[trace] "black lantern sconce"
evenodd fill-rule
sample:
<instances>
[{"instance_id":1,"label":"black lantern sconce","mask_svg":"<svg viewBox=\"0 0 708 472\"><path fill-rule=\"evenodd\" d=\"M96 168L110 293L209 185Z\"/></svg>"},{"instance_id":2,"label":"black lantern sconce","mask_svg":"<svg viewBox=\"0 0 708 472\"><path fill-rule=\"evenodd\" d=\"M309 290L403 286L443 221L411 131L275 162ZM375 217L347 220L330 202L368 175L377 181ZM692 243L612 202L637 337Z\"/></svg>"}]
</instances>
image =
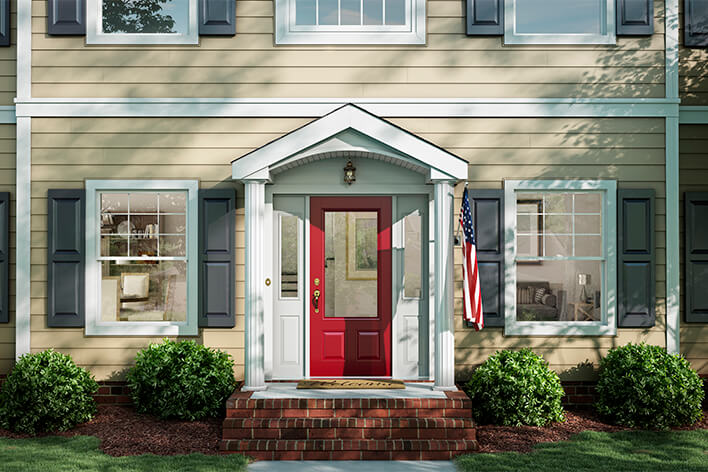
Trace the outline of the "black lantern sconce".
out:
<instances>
[{"instance_id":1,"label":"black lantern sconce","mask_svg":"<svg viewBox=\"0 0 708 472\"><path fill-rule=\"evenodd\" d=\"M355 168L350 159L347 163L343 170L344 170L344 182L350 185L356 181L356 175L355 177L356 168Z\"/></svg>"}]
</instances>

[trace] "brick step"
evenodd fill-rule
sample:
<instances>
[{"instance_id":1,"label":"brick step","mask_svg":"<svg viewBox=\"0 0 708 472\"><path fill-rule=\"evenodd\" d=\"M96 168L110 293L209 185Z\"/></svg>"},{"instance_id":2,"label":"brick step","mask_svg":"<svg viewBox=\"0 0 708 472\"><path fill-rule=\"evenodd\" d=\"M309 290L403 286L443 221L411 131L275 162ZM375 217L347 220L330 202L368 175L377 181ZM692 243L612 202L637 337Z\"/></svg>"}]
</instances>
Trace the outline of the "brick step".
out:
<instances>
[{"instance_id":1,"label":"brick step","mask_svg":"<svg viewBox=\"0 0 708 472\"><path fill-rule=\"evenodd\" d=\"M248 440L240 439L223 439L220 443L220 451L236 451L249 455L253 452L274 451L312 451L329 452L352 451L382 451L386 452L403 451L445 451L461 453L477 450L477 441L461 439L407 439L385 440L368 439L364 440L320 439L286 440L252 439Z\"/></svg>"},{"instance_id":2,"label":"brick step","mask_svg":"<svg viewBox=\"0 0 708 472\"><path fill-rule=\"evenodd\" d=\"M330 429L335 428L415 428L420 429L463 428L474 428L476 423L470 418L338 418L228 418L223 421L223 429L241 429L245 428L264 429L268 428L279 429L300 429L305 428L309 429L318 428Z\"/></svg>"},{"instance_id":3,"label":"brick step","mask_svg":"<svg viewBox=\"0 0 708 472\"><path fill-rule=\"evenodd\" d=\"M465 394L461 396L443 399L400 398L384 399L261 399L238 398L234 395L226 401L226 409L273 409L277 410L288 409L422 409L470 409L472 404Z\"/></svg>"},{"instance_id":4,"label":"brick step","mask_svg":"<svg viewBox=\"0 0 708 472\"><path fill-rule=\"evenodd\" d=\"M471 409L465 408L348 408L285 408L280 409L262 408L236 408L226 410L226 418L364 418L368 419L383 418L472 418Z\"/></svg>"},{"instance_id":5,"label":"brick step","mask_svg":"<svg viewBox=\"0 0 708 472\"><path fill-rule=\"evenodd\" d=\"M291 460L295 461L308 460L377 460L426 461L443 460L448 461L461 454L466 453L470 451L251 451L244 454L254 459L266 461L274 460L283 461ZM222 451L221 454L228 454L241 453L237 451Z\"/></svg>"},{"instance_id":6,"label":"brick step","mask_svg":"<svg viewBox=\"0 0 708 472\"><path fill-rule=\"evenodd\" d=\"M309 429L293 428L275 429L271 428L261 429L254 428L236 429L225 429L223 431L223 439L270 439L293 440L315 439L378 440L423 439L475 440L477 435L474 428L440 428L436 429L426 428L422 429L412 428L334 428L330 429L318 428Z\"/></svg>"}]
</instances>

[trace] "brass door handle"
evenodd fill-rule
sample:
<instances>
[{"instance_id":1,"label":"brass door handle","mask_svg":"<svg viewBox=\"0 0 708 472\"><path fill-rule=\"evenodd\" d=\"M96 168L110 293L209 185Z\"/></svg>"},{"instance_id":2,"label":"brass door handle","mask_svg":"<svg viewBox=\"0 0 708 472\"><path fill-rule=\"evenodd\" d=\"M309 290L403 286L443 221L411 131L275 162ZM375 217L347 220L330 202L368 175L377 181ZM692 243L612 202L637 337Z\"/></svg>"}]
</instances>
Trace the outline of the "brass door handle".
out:
<instances>
[{"instance_id":1,"label":"brass door handle","mask_svg":"<svg viewBox=\"0 0 708 472\"><path fill-rule=\"evenodd\" d=\"M314 308L315 313L319 313L319 307L318 309L319 302L319 298L321 293L319 289L315 289L313 293L312 302L312 304Z\"/></svg>"}]
</instances>

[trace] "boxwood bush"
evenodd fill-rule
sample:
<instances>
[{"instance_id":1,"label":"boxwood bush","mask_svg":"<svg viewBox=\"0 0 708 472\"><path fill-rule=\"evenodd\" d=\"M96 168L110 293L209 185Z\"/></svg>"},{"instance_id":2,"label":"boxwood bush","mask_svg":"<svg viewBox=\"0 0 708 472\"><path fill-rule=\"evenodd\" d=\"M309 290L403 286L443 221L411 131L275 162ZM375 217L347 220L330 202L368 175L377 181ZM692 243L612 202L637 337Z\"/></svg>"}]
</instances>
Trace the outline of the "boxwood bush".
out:
<instances>
[{"instance_id":1,"label":"boxwood bush","mask_svg":"<svg viewBox=\"0 0 708 472\"><path fill-rule=\"evenodd\" d=\"M664 429L668 427L694 423L701 418L704 393L701 379L682 356L667 353L664 348L652 345L630 344L613 349L601 360L599 379L597 386L598 399L596 406L600 413L612 421L625 426L658 429Z\"/></svg>"},{"instance_id":2,"label":"boxwood bush","mask_svg":"<svg viewBox=\"0 0 708 472\"><path fill-rule=\"evenodd\" d=\"M139 412L153 414L163 418L175 418L193 420L221 415L225 406L225 401L235 388L236 383L233 372L234 362L227 353L200 345L191 340L178 342L166 340L160 344L152 344L137 354L135 366L129 370L127 377L132 399Z\"/></svg>"},{"instance_id":3,"label":"boxwood bush","mask_svg":"<svg viewBox=\"0 0 708 472\"><path fill-rule=\"evenodd\" d=\"M478 422L505 425L531 425L540 426L564 420L564 413L561 403L564 393L558 375L548 368L548 362L527 348L518 351L502 350L489 357L474 373L465 388L472 401L474 415Z\"/></svg>"},{"instance_id":4,"label":"boxwood bush","mask_svg":"<svg viewBox=\"0 0 708 472\"><path fill-rule=\"evenodd\" d=\"M96 405L92 395L98 391L98 385L92 376L84 369L77 366L69 356L52 350L22 355L3 385L0 394L0 423L2 427L17 432L32 434L54 431L65 431L79 424L90 420L96 412Z\"/></svg>"}]
</instances>

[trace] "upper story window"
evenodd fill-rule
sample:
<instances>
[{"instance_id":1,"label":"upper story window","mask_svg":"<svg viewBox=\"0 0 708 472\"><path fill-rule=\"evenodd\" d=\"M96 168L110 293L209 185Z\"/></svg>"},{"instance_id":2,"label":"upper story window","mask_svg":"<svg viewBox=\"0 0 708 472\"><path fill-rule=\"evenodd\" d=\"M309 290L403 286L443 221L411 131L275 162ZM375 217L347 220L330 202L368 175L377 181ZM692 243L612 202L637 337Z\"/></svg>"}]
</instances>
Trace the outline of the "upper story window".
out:
<instances>
[{"instance_id":1,"label":"upper story window","mask_svg":"<svg viewBox=\"0 0 708 472\"><path fill-rule=\"evenodd\" d=\"M87 44L198 44L197 0L87 0Z\"/></svg>"},{"instance_id":2,"label":"upper story window","mask_svg":"<svg viewBox=\"0 0 708 472\"><path fill-rule=\"evenodd\" d=\"M616 40L615 11L615 0L504 0L505 14L505 33L504 42L508 44L614 44Z\"/></svg>"},{"instance_id":3,"label":"upper story window","mask_svg":"<svg viewBox=\"0 0 708 472\"><path fill-rule=\"evenodd\" d=\"M425 0L276 0L276 44L425 44Z\"/></svg>"}]
</instances>

